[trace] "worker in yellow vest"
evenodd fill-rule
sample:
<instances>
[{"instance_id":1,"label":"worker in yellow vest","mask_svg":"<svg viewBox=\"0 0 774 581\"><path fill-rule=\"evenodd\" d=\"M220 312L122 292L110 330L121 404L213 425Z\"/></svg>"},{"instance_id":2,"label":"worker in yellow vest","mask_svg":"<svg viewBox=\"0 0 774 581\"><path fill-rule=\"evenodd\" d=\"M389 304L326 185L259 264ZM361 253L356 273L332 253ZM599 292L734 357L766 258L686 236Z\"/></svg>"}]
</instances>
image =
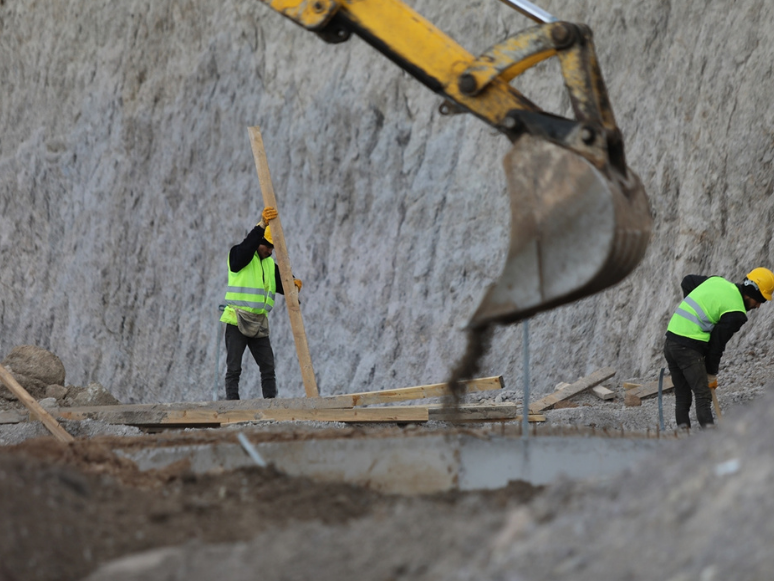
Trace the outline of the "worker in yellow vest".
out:
<instances>
[{"instance_id":1,"label":"worker in yellow vest","mask_svg":"<svg viewBox=\"0 0 774 581\"><path fill-rule=\"evenodd\" d=\"M244 352L248 347L260 370L262 394L265 399L277 397L274 356L269 337L268 315L274 305L275 293L284 294L278 267L272 258L273 244L269 222L278 216L276 209L266 206L259 222L241 243L231 248L228 258L228 285L225 297L226 306L220 320L226 324L225 337L227 356L227 368L225 378L226 399L239 400L239 383ZM300 292L303 283L295 278L294 283Z\"/></svg>"},{"instance_id":2,"label":"worker in yellow vest","mask_svg":"<svg viewBox=\"0 0 774 581\"><path fill-rule=\"evenodd\" d=\"M741 284L735 284L719 276L687 275L681 283L684 298L671 318L667 329L664 352L674 384L676 424L681 428L690 428L689 410L692 404L692 395L696 400L696 416L701 428L715 425L711 407L713 389L717 388L717 376L721 358L727 343L748 319L745 313L759 307L763 303L771 299L774 291L774 273L768 269L760 267L751 271Z\"/></svg>"}]
</instances>

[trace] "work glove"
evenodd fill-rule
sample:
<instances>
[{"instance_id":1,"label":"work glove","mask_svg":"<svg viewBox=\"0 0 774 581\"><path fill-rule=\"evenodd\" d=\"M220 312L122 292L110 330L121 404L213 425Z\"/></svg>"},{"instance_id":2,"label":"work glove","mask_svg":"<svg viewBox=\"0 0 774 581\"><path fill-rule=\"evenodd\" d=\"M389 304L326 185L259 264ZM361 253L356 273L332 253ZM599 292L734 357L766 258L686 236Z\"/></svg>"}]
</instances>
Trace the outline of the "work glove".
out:
<instances>
[{"instance_id":1,"label":"work glove","mask_svg":"<svg viewBox=\"0 0 774 581\"><path fill-rule=\"evenodd\" d=\"M276 218L279 215L276 209L272 207L265 207L262 213L260 222L256 225L265 228L269 221Z\"/></svg>"},{"instance_id":2,"label":"work glove","mask_svg":"<svg viewBox=\"0 0 774 581\"><path fill-rule=\"evenodd\" d=\"M303 285L302 281L299 279L294 278L293 281L298 290L299 291L300 291Z\"/></svg>"},{"instance_id":3,"label":"work glove","mask_svg":"<svg viewBox=\"0 0 774 581\"><path fill-rule=\"evenodd\" d=\"M717 375L714 375L708 374L708 385L710 389L716 389L718 386L718 382Z\"/></svg>"}]
</instances>

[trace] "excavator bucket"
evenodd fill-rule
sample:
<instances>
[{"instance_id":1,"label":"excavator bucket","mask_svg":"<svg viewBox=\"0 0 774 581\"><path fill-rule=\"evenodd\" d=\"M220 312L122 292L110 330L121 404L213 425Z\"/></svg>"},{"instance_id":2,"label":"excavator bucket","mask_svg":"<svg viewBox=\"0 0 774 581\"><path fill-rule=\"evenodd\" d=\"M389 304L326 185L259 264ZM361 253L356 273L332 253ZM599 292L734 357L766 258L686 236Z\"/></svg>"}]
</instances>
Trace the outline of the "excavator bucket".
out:
<instances>
[{"instance_id":1,"label":"excavator bucket","mask_svg":"<svg viewBox=\"0 0 774 581\"><path fill-rule=\"evenodd\" d=\"M469 324L470 328L479 328L492 323L513 323L537 313L590 295L618 283L635 268L645 254L652 224L647 197L639 178L629 169L625 177L609 165L600 170L582 156L548 141L524 134L504 158L511 205L511 236L508 257L500 278L489 289Z\"/></svg>"}]
</instances>

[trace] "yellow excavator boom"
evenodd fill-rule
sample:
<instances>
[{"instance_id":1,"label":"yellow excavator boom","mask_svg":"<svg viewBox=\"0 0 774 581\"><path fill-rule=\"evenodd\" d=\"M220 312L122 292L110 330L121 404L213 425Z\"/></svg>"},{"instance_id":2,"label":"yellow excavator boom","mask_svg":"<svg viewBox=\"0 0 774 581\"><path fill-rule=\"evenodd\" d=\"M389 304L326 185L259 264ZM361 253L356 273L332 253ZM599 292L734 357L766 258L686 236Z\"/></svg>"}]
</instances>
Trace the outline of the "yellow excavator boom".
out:
<instances>
[{"instance_id":1,"label":"yellow excavator boom","mask_svg":"<svg viewBox=\"0 0 774 581\"><path fill-rule=\"evenodd\" d=\"M592 33L587 26L527 14L540 23L496 44L479 57L474 56L400 0L260 0L329 43L339 43L357 35L444 99L439 109L442 114L472 113L502 133L515 144L504 160L512 211L510 248L503 274L489 289L470 322L471 328L516 322L535 313L582 298L617 283L635 268L646 251L652 224L647 198L638 176L627 167L622 136L616 124L594 48ZM543 60L557 56L575 117L570 120L544 111L508 83ZM530 4L519 0L501 0L508 4Z\"/></svg>"}]
</instances>

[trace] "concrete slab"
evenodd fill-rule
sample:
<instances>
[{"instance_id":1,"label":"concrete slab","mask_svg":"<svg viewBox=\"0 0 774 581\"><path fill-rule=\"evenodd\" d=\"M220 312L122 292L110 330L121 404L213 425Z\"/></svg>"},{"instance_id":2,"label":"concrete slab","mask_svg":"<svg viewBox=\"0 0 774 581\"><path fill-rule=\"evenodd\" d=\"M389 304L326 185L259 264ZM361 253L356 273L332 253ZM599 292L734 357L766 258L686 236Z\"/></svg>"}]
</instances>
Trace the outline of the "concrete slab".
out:
<instances>
[{"instance_id":1,"label":"concrete slab","mask_svg":"<svg viewBox=\"0 0 774 581\"><path fill-rule=\"evenodd\" d=\"M498 489L515 480L523 480L536 485L548 484L563 475L572 479L606 478L634 464L646 456L668 445L676 445L676 440L637 439L594 437L535 437L528 440L512 437L494 437L483 439L464 434L365 439L324 439L289 442L267 442L253 444L263 459L288 475L308 477L319 481L352 483L386 493L419 494L455 490ZM229 444L176 446L138 450L117 451L136 462L141 470L164 467L182 459L189 459L193 472L201 473L216 470L230 470L255 464L240 444Z\"/></svg>"}]
</instances>

